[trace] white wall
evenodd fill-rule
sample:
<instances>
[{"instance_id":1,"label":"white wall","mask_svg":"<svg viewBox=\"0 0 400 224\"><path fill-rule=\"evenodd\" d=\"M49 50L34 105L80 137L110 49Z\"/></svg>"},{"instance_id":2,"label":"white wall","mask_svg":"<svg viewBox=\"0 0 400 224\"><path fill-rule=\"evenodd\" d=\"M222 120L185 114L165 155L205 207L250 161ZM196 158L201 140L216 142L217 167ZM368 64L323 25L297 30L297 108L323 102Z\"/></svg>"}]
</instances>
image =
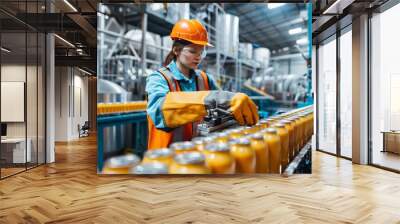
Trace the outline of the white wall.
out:
<instances>
[{"instance_id":1,"label":"white wall","mask_svg":"<svg viewBox=\"0 0 400 224\"><path fill-rule=\"evenodd\" d=\"M36 89L36 66L28 66L16 64L6 64L1 66L1 81L11 81L26 82L25 78L26 72L26 68L28 73L27 102L27 107L28 109L27 113L28 129L28 137L30 137L29 134L31 133L30 128L35 131L36 136L36 122L37 118L36 109L37 104ZM7 133L8 137L25 137L25 122L7 122ZM0 108L3 110L7 110L7 108ZM43 105L37 105L40 107Z\"/></svg>"},{"instance_id":2,"label":"white wall","mask_svg":"<svg viewBox=\"0 0 400 224\"><path fill-rule=\"evenodd\" d=\"M55 110L56 129L55 138L56 141L70 141L79 137L78 128L78 124L83 125L88 119L88 78L81 72L75 68L69 67L56 67L56 77Z\"/></svg>"},{"instance_id":3,"label":"white wall","mask_svg":"<svg viewBox=\"0 0 400 224\"><path fill-rule=\"evenodd\" d=\"M7 137L12 138L24 138L25 134L30 141L31 154L34 162L36 162L36 158L39 158L39 163L44 163L44 147L45 143L44 136L45 133L44 128L45 123L43 111L44 109L44 83L42 70L41 66L35 67L37 66L13 63L15 64L3 64L1 67L1 80L4 81L14 82L16 81L25 83L27 92L26 99L26 108L22 107L22 113L25 113L25 108L27 117L26 121L22 122L7 122ZM10 108L1 108L1 110L10 110ZM38 157L36 153L40 153ZM27 82L25 79L27 76ZM1 97L7 97L6 95Z\"/></svg>"},{"instance_id":4,"label":"white wall","mask_svg":"<svg viewBox=\"0 0 400 224\"><path fill-rule=\"evenodd\" d=\"M68 76L69 71L67 67L56 67L55 70L55 141L67 141L69 137L68 135L69 129L68 121L69 113L69 105L68 101L70 100L68 87L70 83L69 78L70 80L69 74Z\"/></svg>"}]
</instances>

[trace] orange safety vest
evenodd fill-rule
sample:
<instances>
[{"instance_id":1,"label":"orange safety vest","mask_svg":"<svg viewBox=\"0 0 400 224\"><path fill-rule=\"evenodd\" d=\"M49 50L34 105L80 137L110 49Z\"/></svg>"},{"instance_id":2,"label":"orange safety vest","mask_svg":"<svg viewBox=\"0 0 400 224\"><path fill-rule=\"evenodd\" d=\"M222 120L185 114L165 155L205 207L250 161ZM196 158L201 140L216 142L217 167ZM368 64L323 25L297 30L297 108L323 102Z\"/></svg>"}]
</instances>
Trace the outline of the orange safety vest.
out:
<instances>
[{"instance_id":1,"label":"orange safety vest","mask_svg":"<svg viewBox=\"0 0 400 224\"><path fill-rule=\"evenodd\" d=\"M162 131L164 130L157 129L149 115L147 115L148 125L148 149L152 149L163 148L168 147L171 143L181 141L189 141L193 138L193 133L196 133L196 129L198 122L189 123L175 129L170 132ZM173 78L172 72L168 68L164 67L158 70L162 75L168 83L169 89L172 92L178 91L177 92L181 91L179 84L177 80ZM205 72L201 71L196 80L197 87L197 91L205 91L209 90L208 78Z\"/></svg>"}]
</instances>

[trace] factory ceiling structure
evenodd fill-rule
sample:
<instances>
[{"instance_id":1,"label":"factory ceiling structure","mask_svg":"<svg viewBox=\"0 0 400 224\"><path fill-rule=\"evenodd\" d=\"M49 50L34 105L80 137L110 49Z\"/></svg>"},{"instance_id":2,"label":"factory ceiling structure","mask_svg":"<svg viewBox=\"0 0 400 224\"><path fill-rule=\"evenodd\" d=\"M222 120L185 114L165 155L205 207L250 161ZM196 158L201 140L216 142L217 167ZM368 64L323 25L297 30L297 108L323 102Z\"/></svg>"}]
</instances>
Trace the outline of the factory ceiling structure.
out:
<instances>
[{"instance_id":1,"label":"factory ceiling structure","mask_svg":"<svg viewBox=\"0 0 400 224\"><path fill-rule=\"evenodd\" d=\"M101 2L115 3L129 1L102 1L98 0L62 1L52 1L52 6L53 10L51 14L48 6L46 10L45 1L38 1L44 3L41 7L22 1L3 0L0 4L0 18L3 30L15 30L17 26L32 27L39 31L54 32L56 34L56 65L74 65L87 70L94 74L96 73L96 52L97 4ZM239 38L240 42L248 42L252 43L257 47L268 47L273 55L293 53L298 53L297 45L302 51L307 52L307 11L303 3L275 3L271 4L261 3L248 4L228 3L221 3L221 5L227 13L235 15L239 17ZM195 3L191 3L191 7L200 7L205 4ZM140 22L140 18L138 14L132 21Z\"/></svg>"},{"instance_id":2,"label":"factory ceiling structure","mask_svg":"<svg viewBox=\"0 0 400 224\"><path fill-rule=\"evenodd\" d=\"M97 4L101 1L52 1L51 4L46 6L46 1L38 1L41 5L36 2L32 2L4 0L0 2L0 17L1 29L5 32L12 32L25 27L34 29L43 32L55 32L55 63L59 66L70 65L79 67L92 74L96 74L96 51L97 43L96 38L97 16L96 10Z\"/></svg>"},{"instance_id":3,"label":"factory ceiling structure","mask_svg":"<svg viewBox=\"0 0 400 224\"><path fill-rule=\"evenodd\" d=\"M288 53L288 51L298 52L294 46L298 45L306 51L307 47L307 10L304 4L296 3L272 3L270 4L264 3L244 4L232 3L225 3L223 6L226 12L235 15L239 17L239 38L240 42L248 42L253 43L261 47L269 48L274 55L283 52Z\"/></svg>"}]
</instances>

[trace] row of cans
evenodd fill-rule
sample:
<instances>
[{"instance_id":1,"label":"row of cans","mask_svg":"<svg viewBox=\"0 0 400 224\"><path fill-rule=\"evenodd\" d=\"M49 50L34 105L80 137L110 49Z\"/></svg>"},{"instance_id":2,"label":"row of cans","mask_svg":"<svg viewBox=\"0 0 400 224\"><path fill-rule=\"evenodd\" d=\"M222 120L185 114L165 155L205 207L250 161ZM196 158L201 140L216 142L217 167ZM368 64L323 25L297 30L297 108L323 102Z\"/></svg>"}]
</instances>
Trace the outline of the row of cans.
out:
<instances>
[{"instance_id":1,"label":"row of cans","mask_svg":"<svg viewBox=\"0 0 400 224\"><path fill-rule=\"evenodd\" d=\"M313 132L313 114L312 107L308 107L302 109L260 120L256 125L249 127L241 127L227 130L204 137L196 137L191 141L179 142L171 144L169 148L147 150L142 160L133 154L114 157L106 161L103 173L114 174L229 174L256 173L279 174L283 172L288 165L307 142L311 139Z\"/></svg>"},{"instance_id":2,"label":"row of cans","mask_svg":"<svg viewBox=\"0 0 400 224\"><path fill-rule=\"evenodd\" d=\"M136 101L132 102L124 102L104 103L98 103L97 106L97 114L100 115L117 114L133 112L146 110L147 105L147 101Z\"/></svg>"}]
</instances>

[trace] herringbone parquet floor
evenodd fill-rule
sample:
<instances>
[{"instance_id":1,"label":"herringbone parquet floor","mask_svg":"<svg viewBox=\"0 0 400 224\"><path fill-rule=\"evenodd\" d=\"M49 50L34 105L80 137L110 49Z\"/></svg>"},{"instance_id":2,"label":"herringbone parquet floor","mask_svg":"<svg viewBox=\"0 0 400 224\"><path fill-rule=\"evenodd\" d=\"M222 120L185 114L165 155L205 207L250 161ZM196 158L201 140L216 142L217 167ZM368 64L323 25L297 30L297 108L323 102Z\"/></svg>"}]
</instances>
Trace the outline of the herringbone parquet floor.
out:
<instances>
[{"instance_id":1,"label":"herringbone parquet floor","mask_svg":"<svg viewBox=\"0 0 400 224\"><path fill-rule=\"evenodd\" d=\"M239 176L218 178L214 177L144 177L122 176L105 177L96 175L96 139L92 137L67 144L56 144L56 163L40 167L7 179L0 181L0 223L153 223L287 223L400 223L400 175L368 166L351 165L351 162L318 152L313 153L313 175L297 175L287 178L276 176Z\"/></svg>"}]
</instances>

